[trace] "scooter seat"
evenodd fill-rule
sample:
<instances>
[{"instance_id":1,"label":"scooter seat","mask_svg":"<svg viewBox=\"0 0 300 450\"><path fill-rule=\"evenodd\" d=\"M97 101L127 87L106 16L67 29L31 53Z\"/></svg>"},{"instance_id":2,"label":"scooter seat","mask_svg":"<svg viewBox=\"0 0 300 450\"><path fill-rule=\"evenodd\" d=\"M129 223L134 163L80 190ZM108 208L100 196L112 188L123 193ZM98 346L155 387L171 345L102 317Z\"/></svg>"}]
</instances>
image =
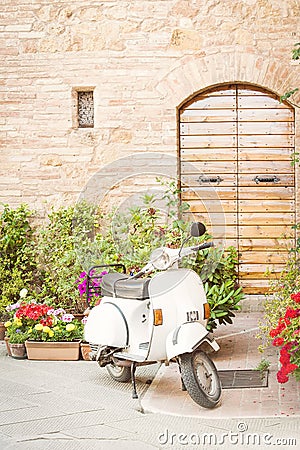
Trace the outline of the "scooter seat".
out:
<instances>
[{"instance_id":1,"label":"scooter seat","mask_svg":"<svg viewBox=\"0 0 300 450\"><path fill-rule=\"evenodd\" d=\"M148 286L150 279L148 278L142 279L133 279L124 274L118 273L109 273L103 276L101 286L101 292L103 296L109 296L125 298L127 299L142 300L149 299Z\"/></svg>"}]
</instances>

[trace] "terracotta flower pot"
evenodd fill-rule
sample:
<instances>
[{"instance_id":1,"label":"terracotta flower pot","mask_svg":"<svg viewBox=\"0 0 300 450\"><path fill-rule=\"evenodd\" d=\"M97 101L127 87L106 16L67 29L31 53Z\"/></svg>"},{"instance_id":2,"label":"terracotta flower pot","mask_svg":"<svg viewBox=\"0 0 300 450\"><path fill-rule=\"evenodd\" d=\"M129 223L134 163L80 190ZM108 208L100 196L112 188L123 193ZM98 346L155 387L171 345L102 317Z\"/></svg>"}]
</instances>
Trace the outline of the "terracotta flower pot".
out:
<instances>
[{"instance_id":1,"label":"terracotta flower pot","mask_svg":"<svg viewBox=\"0 0 300 450\"><path fill-rule=\"evenodd\" d=\"M31 341L29 340L25 342L27 353L28 359L33 360L79 360L79 355L80 345L79 341L63 342L51 342Z\"/></svg>"},{"instance_id":2,"label":"terracotta flower pot","mask_svg":"<svg viewBox=\"0 0 300 450\"><path fill-rule=\"evenodd\" d=\"M11 350L9 344L9 338L7 337L4 338L5 342L8 356L12 356L11 354Z\"/></svg>"},{"instance_id":3,"label":"terracotta flower pot","mask_svg":"<svg viewBox=\"0 0 300 450\"><path fill-rule=\"evenodd\" d=\"M0 322L0 340L4 340L6 329L5 325L4 327L4 322Z\"/></svg>"},{"instance_id":4,"label":"terracotta flower pot","mask_svg":"<svg viewBox=\"0 0 300 450\"><path fill-rule=\"evenodd\" d=\"M89 354L91 351L91 349L90 344L86 343L81 343L80 345L81 353L83 360L90 361Z\"/></svg>"},{"instance_id":5,"label":"terracotta flower pot","mask_svg":"<svg viewBox=\"0 0 300 450\"><path fill-rule=\"evenodd\" d=\"M10 353L11 351L11 356L16 359L26 359L26 357L27 357L25 344L21 343L9 343Z\"/></svg>"}]
</instances>

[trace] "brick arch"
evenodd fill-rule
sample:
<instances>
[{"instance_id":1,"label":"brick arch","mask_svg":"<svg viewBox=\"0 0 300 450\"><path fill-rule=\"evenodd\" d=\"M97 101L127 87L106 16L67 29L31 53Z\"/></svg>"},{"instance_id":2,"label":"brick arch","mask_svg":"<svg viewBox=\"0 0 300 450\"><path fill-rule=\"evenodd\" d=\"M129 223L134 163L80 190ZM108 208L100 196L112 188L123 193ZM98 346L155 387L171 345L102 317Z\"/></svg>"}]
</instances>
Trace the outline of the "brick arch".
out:
<instances>
[{"instance_id":1,"label":"brick arch","mask_svg":"<svg viewBox=\"0 0 300 450\"><path fill-rule=\"evenodd\" d=\"M288 54L286 60L275 58L267 58L261 54L243 52L230 49L221 53L216 49L210 49L205 54L201 53L182 57L176 63L163 78L156 82L155 88L159 93L162 98L174 107L179 107L187 100L203 90L215 85L223 84L232 82L241 83L249 83L266 89L280 96L285 92L294 87L300 86L300 72L297 66L292 65ZM298 103L300 103L300 93L298 96ZM297 95L294 100L297 102Z\"/></svg>"}]
</instances>

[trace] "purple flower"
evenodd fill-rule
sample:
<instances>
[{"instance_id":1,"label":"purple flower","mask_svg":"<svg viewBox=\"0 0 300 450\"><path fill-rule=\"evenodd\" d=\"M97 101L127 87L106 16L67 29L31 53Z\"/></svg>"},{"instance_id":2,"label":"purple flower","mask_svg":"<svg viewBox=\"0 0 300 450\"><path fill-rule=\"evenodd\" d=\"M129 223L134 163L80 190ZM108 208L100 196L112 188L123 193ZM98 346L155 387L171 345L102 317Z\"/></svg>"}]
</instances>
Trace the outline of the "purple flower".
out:
<instances>
[{"instance_id":1,"label":"purple flower","mask_svg":"<svg viewBox=\"0 0 300 450\"><path fill-rule=\"evenodd\" d=\"M72 321L74 318L75 317L71 314L63 314L61 318L62 321L65 322L72 322Z\"/></svg>"},{"instance_id":2,"label":"purple flower","mask_svg":"<svg viewBox=\"0 0 300 450\"><path fill-rule=\"evenodd\" d=\"M20 306L20 302L16 302L15 304L9 305L6 307L6 311L9 312L13 311L14 310L19 308Z\"/></svg>"},{"instance_id":3,"label":"purple flower","mask_svg":"<svg viewBox=\"0 0 300 450\"><path fill-rule=\"evenodd\" d=\"M62 308L58 308L58 309L54 311L54 315L56 316L61 314L65 314L67 312Z\"/></svg>"},{"instance_id":4,"label":"purple flower","mask_svg":"<svg viewBox=\"0 0 300 450\"><path fill-rule=\"evenodd\" d=\"M16 329L16 333L20 333L22 331L20 329Z\"/></svg>"}]
</instances>

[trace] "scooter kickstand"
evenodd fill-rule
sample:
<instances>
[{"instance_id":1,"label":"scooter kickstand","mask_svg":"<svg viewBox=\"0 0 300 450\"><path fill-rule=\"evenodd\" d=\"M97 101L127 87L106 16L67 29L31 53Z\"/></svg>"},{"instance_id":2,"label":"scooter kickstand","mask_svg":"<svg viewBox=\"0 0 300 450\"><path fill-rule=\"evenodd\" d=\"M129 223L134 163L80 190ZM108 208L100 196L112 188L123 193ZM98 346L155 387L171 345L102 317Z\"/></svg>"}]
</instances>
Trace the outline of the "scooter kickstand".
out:
<instances>
[{"instance_id":1,"label":"scooter kickstand","mask_svg":"<svg viewBox=\"0 0 300 450\"><path fill-rule=\"evenodd\" d=\"M187 390L183 380L182 378L181 371L181 367L179 361L177 360L178 365L181 378L181 389L182 391L186 391Z\"/></svg>"},{"instance_id":2,"label":"scooter kickstand","mask_svg":"<svg viewBox=\"0 0 300 450\"><path fill-rule=\"evenodd\" d=\"M133 362L131 364L131 371L132 387L133 389L132 394L132 398L137 400L138 396L136 389L136 382L135 378L136 364L137 363Z\"/></svg>"}]
</instances>

